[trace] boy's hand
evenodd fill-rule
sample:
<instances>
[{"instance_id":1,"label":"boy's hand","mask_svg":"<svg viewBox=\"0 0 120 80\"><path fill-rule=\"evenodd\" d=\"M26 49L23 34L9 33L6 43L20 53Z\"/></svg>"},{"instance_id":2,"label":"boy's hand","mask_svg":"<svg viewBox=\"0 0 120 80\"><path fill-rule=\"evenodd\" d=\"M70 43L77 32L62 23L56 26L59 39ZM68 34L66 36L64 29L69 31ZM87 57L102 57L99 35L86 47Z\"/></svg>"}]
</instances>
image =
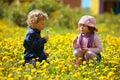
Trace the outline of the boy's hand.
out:
<instances>
[{"instance_id":1,"label":"boy's hand","mask_svg":"<svg viewBox=\"0 0 120 80\"><path fill-rule=\"evenodd\" d=\"M48 36L45 36L44 38L47 42L49 38L48 37Z\"/></svg>"},{"instance_id":2,"label":"boy's hand","mask_svg":"<svg viewBox=\"0 0 120 80\"><path fill-rule=\"evenodd\" d=\"M47 53L45 53L46 57L49 57L49 54Z\"/></svg>"}]
</instances>

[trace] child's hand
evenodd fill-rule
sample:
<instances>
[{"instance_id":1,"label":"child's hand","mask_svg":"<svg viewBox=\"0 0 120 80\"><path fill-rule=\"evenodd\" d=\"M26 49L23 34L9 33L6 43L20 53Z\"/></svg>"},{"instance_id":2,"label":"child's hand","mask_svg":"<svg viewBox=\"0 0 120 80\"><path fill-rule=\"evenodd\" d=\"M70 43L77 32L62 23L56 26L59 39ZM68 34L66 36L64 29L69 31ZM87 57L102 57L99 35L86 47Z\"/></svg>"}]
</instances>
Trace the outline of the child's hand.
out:
<instances>
[{"instance_id":1,"label":"child's hand","mask_svg":"<svg viewBox=\"0 0 120 80\"><path fill-rule=\"evenodd\" d=\"M78 37L79 36L75 36L73 40L73 41L72 45L73 49L76 49L76 44Z\"/></svg>"},{"instance_id":2,"label":"child's hand","mask_svg":"<svg viewBox=\"0 0 120 80\"><path fill-rule=\"evenodd\" d=\"M48 36L45 36L44 38L47 42L49 38L48 37Z\"/></svg>"},{"instance_id":3,"label":"child's hand","mask_svg":"<svg viewBox=\"0 0 120 80\"><path fill-rule=\"evenodd\" d=\"M81 51L83 54L87 52L88 50L88 48L87 48L85 49L84 49Z\"/></svg>"},{"instance_id":4,"label":"child's hand","mask_svg":"<svg viewBox=\"0 0 120 80\"><path fill-rule=\"evenodd\" d=\"M49 57L49 54L47 53L45 53L46 57Z\"/></svg>"},{"instance_id":5,"label":"child's hand","mask_svg":"<svg viewBox=\"0 0 120 80\"><path fill-rule=\"evenodd\" d=\"M75 36L73 40L73 44L77 42L78 36Z\"/></svg>"}]
</instances>

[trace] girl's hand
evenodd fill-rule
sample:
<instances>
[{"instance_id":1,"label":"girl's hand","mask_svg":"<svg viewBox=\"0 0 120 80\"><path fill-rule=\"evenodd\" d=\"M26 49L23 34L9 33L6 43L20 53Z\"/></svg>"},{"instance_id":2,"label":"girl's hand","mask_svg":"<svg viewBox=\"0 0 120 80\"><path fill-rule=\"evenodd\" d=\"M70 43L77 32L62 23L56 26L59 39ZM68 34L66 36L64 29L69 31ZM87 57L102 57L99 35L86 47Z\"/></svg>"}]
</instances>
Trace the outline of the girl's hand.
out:
<instances>
[{"instance_id":1,"label":"girl's hand","mask_svg":"<svg viewBox=\"0 0 120 80\"><path fill-rule=\"evenodd\" d=\"M88 50L88 48L84 49L81 51L84 55Z\"/></svg>"},{"instance_id":2,"label":"girl's hand","mask_svg":"<svg viewBox=\"0 0 120 80\"><path fill-rule=\"evenodd\" d=\"M78 38L78 36L75 36L73 40L73 43L76 43Z\"/></svg>"},{"instance_id":3,"label":"girl's hand","mask_svg":"<svg viewBox=\"0 0 120 80\"><path fill-rule=\"evenodd\" d=\"M73 40L72 45L73 49L76 49L76 44L78 37L76 35Z\"/></svg>"}]
</instances>

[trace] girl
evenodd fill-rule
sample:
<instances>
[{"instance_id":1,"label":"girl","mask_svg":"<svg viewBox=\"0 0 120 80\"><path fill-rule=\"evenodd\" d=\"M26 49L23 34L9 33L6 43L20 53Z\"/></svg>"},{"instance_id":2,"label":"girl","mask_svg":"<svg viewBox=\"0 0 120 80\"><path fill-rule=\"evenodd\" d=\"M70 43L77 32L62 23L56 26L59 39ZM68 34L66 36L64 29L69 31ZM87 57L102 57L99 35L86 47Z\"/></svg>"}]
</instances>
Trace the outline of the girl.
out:
<instances>
[{"instance_id":1,"label":"girl","mask_svg":"<svg viewBox=\"0 0 120 80\"><path fill-rule=\"evenodd\" d=\"M86 60L87 61L94 58L95 56L99 61L101 58L100 52L102 51L102 46L101 42L99 38L95 33L95 31L99 31L98 30L96 27L96 21L94 17L87 15L86 15L84 16L80 19L78 25L78 29L82 32L76 37L75 37L72 43L72 45L74 52L74 56L76 61L75 64L77 65L81 64L83 60ZM78 58L81 57L81 59Z\"/></svg>"}]
</instances>

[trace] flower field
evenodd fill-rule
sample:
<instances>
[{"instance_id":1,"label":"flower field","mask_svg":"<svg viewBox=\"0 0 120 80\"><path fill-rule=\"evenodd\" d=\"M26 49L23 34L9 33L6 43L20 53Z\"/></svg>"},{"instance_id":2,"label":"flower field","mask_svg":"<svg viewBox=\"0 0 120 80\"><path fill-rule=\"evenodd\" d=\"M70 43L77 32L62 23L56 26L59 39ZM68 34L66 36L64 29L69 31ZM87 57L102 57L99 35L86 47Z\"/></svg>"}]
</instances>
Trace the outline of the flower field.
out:
<instances>
[{"instance_id":1,"label":"flower field","mask_svg":"<svg viewBox=\"0 0 120 80\"><path fill-rule=\"evenodd\" d=\"M25 28L21 28L16 26L14 27L8 27L6 22L4 20L0 20L0 80L120 80L120 34L118 34L116 30L117 30L115 26L110 28L104 25L99 25L99 32L97 33L100 37L104 48L102 52L101 51L102 57L102 58L101 62L97 62L94 60L87 62L84 61L82 65L78 66L75 66L74 63L74 58L71 46L71 43L74 36L77 35L76 30L75 30L71 33L67 31L65 34L58 34L60 33L55 34L55 31L51 28L48 27L48 30L49 28L51 32L49 34L49 40L47 44L45 44L45 51L49 53L49 55L50 55L48 59L50 63L51 64L49 64L44 61L41 63L37 62L37 68L32 68L34 67L30 64L26 64L25 66L22 66L23 61L24 63L23 55L24 49L22 44L23 42L24 36L26 32L27 29ZM44 33L41 35L43 36L46 34Z\"/></svg>"}]
</instances>

